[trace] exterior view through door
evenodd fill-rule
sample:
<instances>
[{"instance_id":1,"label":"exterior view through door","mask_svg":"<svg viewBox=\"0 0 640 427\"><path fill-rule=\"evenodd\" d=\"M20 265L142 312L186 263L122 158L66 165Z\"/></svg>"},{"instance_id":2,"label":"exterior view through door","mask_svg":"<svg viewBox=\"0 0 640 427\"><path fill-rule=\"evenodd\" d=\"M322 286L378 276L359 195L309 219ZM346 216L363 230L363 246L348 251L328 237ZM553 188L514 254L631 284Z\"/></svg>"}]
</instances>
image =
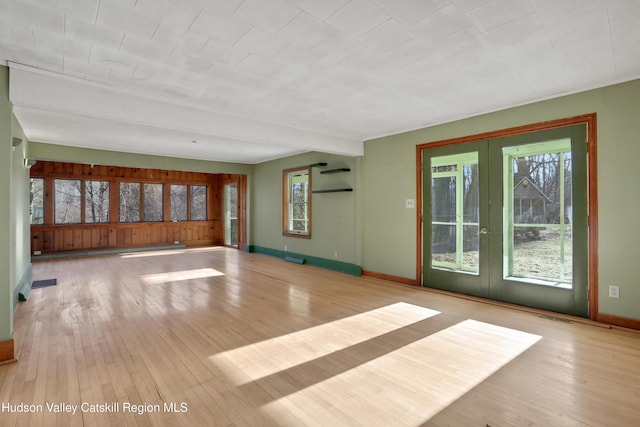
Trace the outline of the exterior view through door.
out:
<instances>
[{"instance_id":1,"label":"exterior view through door","mask_svg":"<svg viewBox=\"0 0 640 427\"><path fill-rule=\"evenodd\" d=\"M422 151L423 285L430 287L585 317L589 314L588 235L587 124L580 124L545 130L432 147L425 145Z\"/></svg>"},{"instance_id":2,"label":"exterior view through door","mask_svg":"<svg viewBox=\"0 0 640 427\"><path fill-rule=\"evenodd\" d=\"M225 223L224 230L224 242L226 246L238 247L238 187L236 182L230 183L224 185L224 219Z\"/></svg>"}]
</instances>

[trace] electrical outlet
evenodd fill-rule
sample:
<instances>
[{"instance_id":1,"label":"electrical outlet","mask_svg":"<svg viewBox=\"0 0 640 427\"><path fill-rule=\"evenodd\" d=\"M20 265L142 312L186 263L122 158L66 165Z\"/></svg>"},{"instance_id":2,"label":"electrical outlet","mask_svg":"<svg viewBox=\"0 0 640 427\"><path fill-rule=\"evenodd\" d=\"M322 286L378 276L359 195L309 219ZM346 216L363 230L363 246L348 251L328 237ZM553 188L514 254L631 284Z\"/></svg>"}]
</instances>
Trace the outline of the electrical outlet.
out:
<instances>
[{"instance_id":1,"label":"electrical outlet","mask_svg":"<svg viewBox=\"0 0 640 427\"><path fill-rule=\"evenodd\" d=\"M619 298L619 287L614 285L610 285L612 286L609 286L609 297L612 298Z\"/></svg>"},{"instance_id":2,"label":"electrical outlet","mask_svg":"<svg viewBox=\"0 0 640 427\"><path fill-rule=\"evenodd\" d=\"M405 208L410 209L416 208L415 207L415 200L413 199L405 199Z\"/></svg>"},{"instance_id":3,"label":"electrical outlet","mask_svg":"<svg viewBox=\"0 0 640 427\"><path fill-rule=\"evenodd\" d=\"M284 251L287 252L288 250L288 249L287 245L284 245Z\"/></svg>"},{"instance_id":4,"label":"electrical outlet","mask_svg":"<svg viewBox=\"0 0 640 427\"><path fill-rule=\"evenodd\" d=\"M338 252L336 249L334 252L334 258L337 259L338 257Z\"/></svg>"},{"instance_id":5,"label":"electrical outlet","mask_svg":"<svg viewBox=\"0 0 640 427\"><path fill-rule=\"evenodd\" d=\"M174 242L175 245L178 245L179 243L178 239L177 241L176 239Z\"/></svg>"},{"instance_id":6,"label":"electrical outlet","mask_svg":"<svg viewBox=\"0 0 640 427\"><path fill-rule=\"evenodd\" d=\"M41 255L41 251L34 251L34 255Z\"/></svg>"}]
</instances>

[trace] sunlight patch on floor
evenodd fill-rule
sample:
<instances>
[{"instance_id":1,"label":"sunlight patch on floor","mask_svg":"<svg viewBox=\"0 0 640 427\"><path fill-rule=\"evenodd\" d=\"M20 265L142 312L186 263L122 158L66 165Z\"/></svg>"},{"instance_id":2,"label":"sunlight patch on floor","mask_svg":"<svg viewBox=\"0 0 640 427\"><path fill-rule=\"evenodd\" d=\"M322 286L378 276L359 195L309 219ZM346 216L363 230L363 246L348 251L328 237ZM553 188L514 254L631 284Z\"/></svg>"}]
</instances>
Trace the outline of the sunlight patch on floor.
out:
<instances>
[{"instance_id":1,"label":"sunlight patch on floor","mask_svg":"<svg viewBox=\"0 0 640 427\"><path fill-rule=\"evenodd\" d=\"M226 373L236 384L244 384L328 355L398 329L440 314L440 312L419 306L402 302L398 302L390 305L299 331L213 355L208 358Z\"/></svg>"},{"instance_id":2,"label":"sunlight patch on floor","mask_svg":"<svg viewBox=\"0 0 640 427\"><path fill-rule=\"evenodd\" d=\"M223 251L228 248L218 246L216 247L207 247L193 248L177 249L157 250L153 250L137 252L130 252L121 254L120 258L126 259L131 258L137 258L152 257L192 253Z\"/></svg>"},{"instance_id":3,"label":"sunlight patch on floor","mask_svg":"<svg viewBox=\"0 0 640 427\"><path fill-rule=\"evenodd\" d=\"M265 413L276 420L288 413L292 413L306 425L350 425L354 423L361 425L395 425L418 426L424 423L478 385L540 340L540 336L473 320L466 320L455 325L325 380L273 400L261 407ZM318 420L317 414L322 414L322 420Z\"/></svg>"},{"instance_id":4,"label":"sunlight patch on floor","mask_svg":"<svg viewBox=\"0 0 640 427\"><path fill-rule=\"evenodd\" d=\"M197 279L220 276L225 274L212 268L205 268L203 269L197 269L162 273L150 274L140 276L143 281L148 284L156 284Z\"/></svg>"}]
</instances>

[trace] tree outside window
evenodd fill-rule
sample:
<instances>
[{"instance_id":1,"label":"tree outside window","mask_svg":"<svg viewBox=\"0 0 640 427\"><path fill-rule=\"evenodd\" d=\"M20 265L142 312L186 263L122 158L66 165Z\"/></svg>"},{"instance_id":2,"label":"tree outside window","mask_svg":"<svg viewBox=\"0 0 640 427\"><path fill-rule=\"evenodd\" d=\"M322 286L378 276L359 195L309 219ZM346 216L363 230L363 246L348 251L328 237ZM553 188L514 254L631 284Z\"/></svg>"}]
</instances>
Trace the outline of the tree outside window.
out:
<instances>
[{"instance_id":1,"label":"tree outside window","mask_svg":"<svg viewBox=\"0 0 640 427\"><path fill-rule=\"evenodd\" d=\"M44 224L44 178L31 178L30 183L30 224L35 225L40 225Z\"/></svg>"},{"instance_id":2,"label":"tree outside window","mask_svg":"<svg viewBox=\"0 0 640 427\"><path fill-rule=\"evenodd\" d=\"M170 203L171 221L187 221L188 217L188 185L182 185L172 184L170 187Z\"/></svg>"},{"instance_id":3,"label":"tree outside window","mask_svg":"<svg viewBox=\"0 0 640 427\"><path fill-rule=\"evenodd\" d=\"M54 182L54 222L57 224L76 224L81 222L81 180L76 180L56 179Z\"/></svg>"},{"instance_id":4,"label":"tree outside window","mask_svg":"<svg viewBox=\"0 0 640 427\"><path fill-rule=\"evenodd\" d=\"M119 191L120 200L119 203L119 216L120 222L140 222L140 183L126 182L120 182Z\"/></svg>"},{"instance_id":5,"label":"tree outside window","mask_svg":"<svg viewBox=\"0 0 640 427\"><path fill-rule=\"evenodd\" d=\"M85 181L85 223L109 223L109 181Z\"/></svg>"},{"instance_id":6,"label":"tree outside window","mask_svg":"<svg viewBox=\"0 0 640 427\"><path fill-rule=\"evenodd\" d=\"M144 222L162 222L164 217L163 212L163 184L151 183L144 183Z\"/></svg>"},{"instance_id":7,"label":"tree outside window","mask_svg":"<svg viewBox=\"0 0 640 427\"><path fill-rule=\"evenodd\" d=\"M207 221L207 187L203 185L190 185L190 204L191 202L190 219L193 221Z\"/></svg>"}]
</instances>

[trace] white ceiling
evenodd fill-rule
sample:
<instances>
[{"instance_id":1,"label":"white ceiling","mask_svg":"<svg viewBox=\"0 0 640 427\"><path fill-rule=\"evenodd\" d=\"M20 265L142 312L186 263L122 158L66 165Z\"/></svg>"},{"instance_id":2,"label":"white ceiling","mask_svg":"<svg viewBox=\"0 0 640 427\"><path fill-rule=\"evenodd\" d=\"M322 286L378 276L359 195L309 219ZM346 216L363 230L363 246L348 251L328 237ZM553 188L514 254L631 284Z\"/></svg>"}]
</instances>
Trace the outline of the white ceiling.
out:
<instances>
[{"instance_id":1,"label":"white ceiling","mask_svg":"<svg viewBox=\"0 0 640 427\"><path fill-rule=\"evenodd\" d=\"M364 154L362 141L640 77L640 0L0 0L0 59L11 66L10 96L16 115L29 140L112 150L246 163L256 163L310 150L355 156Z\"/></svg>"}]
</instances>

